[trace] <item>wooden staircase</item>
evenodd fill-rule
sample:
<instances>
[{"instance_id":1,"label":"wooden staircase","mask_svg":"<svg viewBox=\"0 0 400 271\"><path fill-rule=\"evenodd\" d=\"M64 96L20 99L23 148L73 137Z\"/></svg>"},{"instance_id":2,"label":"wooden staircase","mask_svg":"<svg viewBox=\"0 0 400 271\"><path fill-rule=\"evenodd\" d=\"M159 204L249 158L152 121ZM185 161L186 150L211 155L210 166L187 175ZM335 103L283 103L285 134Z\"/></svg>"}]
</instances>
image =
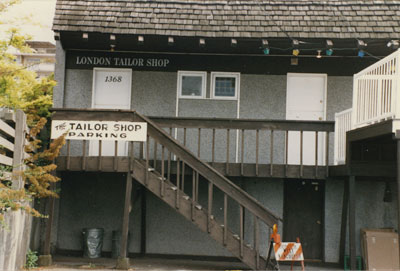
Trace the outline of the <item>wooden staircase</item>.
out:
<instances>
[{"instance_id":1,"label":"wooden staircase","mask_svg":"<svg viewBox=\"0 0 400 271\"><path fill-rule=\"evenodd\" d=\"M118 156L118 145L124 142L115 141L115 156L103 156L102 142L98 146L98 155L92 156L87 155L89 149L88 140L83 140L77 144L68 140L66 146L66 156L57 159L58 170L94 171L109 172L128 172L125 199L124 215L122 229L123 236L128 236L130 196L133 178L142 184L159 198L214 239L250 268L259 270L267 267L266 259L261 256L269 242L269 236L270 228L282 219L261 204L255 199L228 179L219 171L201 159L176 140L161 127L148 118L129 110L83 109L57 109L52 120L114 121L147 122L147 142L129 142L128 155ZM123 259L127 253L126 248L127 238L122 238L120 255ZM75 151L81 149L81 155L76 156ZM227 140L229 145L229 136Z\"/></svg>"},{"instance_id":2,"label":"wooden staircase","mask_svg":"<svg viewBox=\"0 0 400 271\"><path fill-rule=\"evenodd\" d=\"M135 112L133 121L148 122L147 141L140 146L139 150L135 150L133 144L130 145L130 169L132 173L132 177L142 184L151 192L178 212L219 243L249 267L256 270L267 268L266 259L260 255L260 245L265 245L269 237L260 238L260 227L271 227L281 219L228 179L208 164L202 161L194 154L187 149L147 118ZM239 233L234 233L228 223L228 209L235 206L228 206L228 199L239 207ZM213 215L213 195L216 189L222 191L224 199L223 207L224 213L221 222ZM208 188L207 199L202 201L204 206L200 205L199 194L199 182L207 182ZM252 238L245 238L244 222L246 212L246 219L253 217L252 230L246 229L246 235L251 232ZM175 174L170 173L171 160L176 160L177 166ZM186 178L186 189L189 175L191 182L191 193L184 189ZM261 239L265 243L259 244ZM246 243L251 239L251 244Z\"/></svg>"}]
</instances>

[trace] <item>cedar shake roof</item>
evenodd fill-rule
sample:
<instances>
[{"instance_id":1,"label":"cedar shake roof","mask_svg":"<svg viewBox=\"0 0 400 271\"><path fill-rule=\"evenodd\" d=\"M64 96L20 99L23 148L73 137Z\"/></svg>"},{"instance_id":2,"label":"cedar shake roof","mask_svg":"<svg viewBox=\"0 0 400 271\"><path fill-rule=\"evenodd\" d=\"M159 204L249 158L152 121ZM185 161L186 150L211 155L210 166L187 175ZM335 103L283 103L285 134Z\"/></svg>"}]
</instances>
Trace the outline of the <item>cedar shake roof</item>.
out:
<instances>
[{"instance_id":1,"label":"cedar shake roof","mask_svg":"<svg viewBox=\"0 0 400 271\"><path fill-rule=\"evenodd\" d=\"M361 1L349 0L296 0L252 0L242 1L198 0L81 0L57 0L56 10L53 27L53 31L72 31L123 34L160 35L195 37L282 38L290 37L295 38L339 38L386 39L400 38L400 0L365 0Z\"/></svg>"}]
</instances>

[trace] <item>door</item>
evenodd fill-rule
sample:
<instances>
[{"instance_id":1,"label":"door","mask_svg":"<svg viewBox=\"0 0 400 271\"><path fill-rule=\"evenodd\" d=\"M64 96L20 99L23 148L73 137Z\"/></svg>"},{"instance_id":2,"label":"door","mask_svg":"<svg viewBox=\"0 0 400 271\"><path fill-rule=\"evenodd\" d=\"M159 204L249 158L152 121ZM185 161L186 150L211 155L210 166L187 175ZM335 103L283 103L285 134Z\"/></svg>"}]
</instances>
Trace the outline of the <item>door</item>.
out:
<instances>
[{"instance_id":1,"label":"door","mask_svg":"<svg viewBox=\"0 0 400 271\"><path fill-rule=\"evenodd\" d=\"M327 78L326 74L293 74L289 73L287 77L286 120L325 120L326 96L326 84ZM303 132L303 165L315 165L316 149L316 137L315 132ZM301 139L300 132L289 132L288 151L288 164L300 164L300 141ZM317 159L319 165L324 165L325 161L324 157L325 149L325 133L318 133L318 146Z\"/></svg>"},{"instance_id":2,"label":"door","mask_svg":"<svg viewBox=\"0 0 400 271\"><path fill-rule=\"evenodd\" d=\"M92 108L109 109L125 109L129 110L131 106L132 69L118 69L94 68L93 73L93 85ZM115 141L102 141L102 156L115 156ZM94 156L99 155L99 141L90 141L89 148L89 155ZM127 156L127 142L118 141L118 156Z\"/></svg>"},{"instance_id":3,"label":"door","mask_svg":"<svg viewBox=\"0 0 400 271\"><path fill-rule=\"evenodd\" d=\"M283 241L288 242L296 241L298 236L302 245L305 259L323 260L323 221L324 199L324 185L322 181L298 180L289 179L291 180L285 180L284 191L284 210Z\"/></svg>"}]
</instances>

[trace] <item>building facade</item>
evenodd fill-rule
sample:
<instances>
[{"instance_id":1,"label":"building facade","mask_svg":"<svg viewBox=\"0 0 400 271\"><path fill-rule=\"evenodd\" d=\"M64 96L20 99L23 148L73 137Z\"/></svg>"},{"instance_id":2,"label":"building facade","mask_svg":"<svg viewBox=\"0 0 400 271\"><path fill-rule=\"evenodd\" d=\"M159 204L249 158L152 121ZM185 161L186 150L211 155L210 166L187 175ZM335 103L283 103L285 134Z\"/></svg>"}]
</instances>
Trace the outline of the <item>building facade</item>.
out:
<instances>
[{"instance_id":1,"label":"building facade","mask_svg":"<svg viewBox=\"0 0 400 271\"><path fill-rule=\"evenodd\" d=\"M335 1L327 3L308 1L90 1L82 2L58 0L53 27L56 39L56 79L58 83L54 91L54 106L65 118L69 112L91 109L109 109L134 110L150 119L203 161L208 163L280 219L279 227L285 241L301 238L306 259L337 263L349 252L344 250L346 219L342 220L347 175L334 170L334 117L336 113L352 107L353 75L391 53L398 43L400 23L399 2L369 1L361 4L350 1ZM72 170L76 157L128 156L128 147L106 143L101 148L96 141L80 142L71 140L58 162L62 178L60 200L56 202L51 243L55 253L78 253L82 250L81 233L83 228L105 228L103 252L111 252L112 231L119 230L123 222L126 173L87 169L89 161ZM220 245L210 237L211 233L202 231L165 204L159 196L147 190L139 181L133 184L129 229L128 253L217 257L233 257L228 246ZM395 191L395 183L388 179L362 178L357 183L357 201L356 228L397 228L395 195L390 203L382 200L386 188ZM269 227L259 229L265 235L256 243L252 228L256 227L251 214L239 207L224 214L224 193L215 192L212 198L213 220L220 218L239 231L240 245L259 243L257 254L266 255ZM193 178L175 156L170 156L175 163L175 186L189 195L194 183L187 181L185 188L179 185L180 180ZM161 146L149 145L154 170L165 164ZM200 184L197 188L197 203L207 207L207 186ZM358 235L355 246L357 255L361 254Z\"/></svg>"},{"instance_id":2,"label":"building facade","mask_svg":"<svg viewBox=\"0 0 400 271\"><path fill-rule=\"evenodd\" d=\"M26 67L30 70L35 71L38 77L46 77L54 73L55 59L55 52L56 48L55 45L49 42L37 41L27 41L27 45L31 48L32 51L28 53L17 52L15 54L17 57L16 61L20 64Z\"/></svg>"}]
</instances>

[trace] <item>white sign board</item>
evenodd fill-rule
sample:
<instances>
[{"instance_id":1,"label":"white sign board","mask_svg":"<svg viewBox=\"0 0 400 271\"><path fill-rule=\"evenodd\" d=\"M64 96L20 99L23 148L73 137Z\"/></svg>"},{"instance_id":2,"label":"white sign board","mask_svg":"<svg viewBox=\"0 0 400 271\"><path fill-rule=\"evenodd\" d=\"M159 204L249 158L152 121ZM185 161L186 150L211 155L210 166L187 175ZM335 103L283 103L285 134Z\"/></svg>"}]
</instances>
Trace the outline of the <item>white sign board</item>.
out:
<instances>
[{"instance_id":1,"label":"white sign board","mask_svg":"<svg viewBox=\"0 0 400 271\"><path fill-rule=\"evenodd\" d=\"M92 140L115 141L138 141L142 142L146 141L147 135L147 123L145 122L108 121L82 121L60 120L53 120L51 130L51 139L57 138L67 132L66 139L77 140Z\"/></svg>"},{"instance_id":2,"label":"white sign board","mask_svg":"<svg viewBox=\"0 0 400 271\"><path fill-rule=\"evenodd\" d=\"M279 243L274 243L275 259L278 261L304 261L304 258L301 243L287 242L283 242Z\"/></svg>"}]
</instances>

